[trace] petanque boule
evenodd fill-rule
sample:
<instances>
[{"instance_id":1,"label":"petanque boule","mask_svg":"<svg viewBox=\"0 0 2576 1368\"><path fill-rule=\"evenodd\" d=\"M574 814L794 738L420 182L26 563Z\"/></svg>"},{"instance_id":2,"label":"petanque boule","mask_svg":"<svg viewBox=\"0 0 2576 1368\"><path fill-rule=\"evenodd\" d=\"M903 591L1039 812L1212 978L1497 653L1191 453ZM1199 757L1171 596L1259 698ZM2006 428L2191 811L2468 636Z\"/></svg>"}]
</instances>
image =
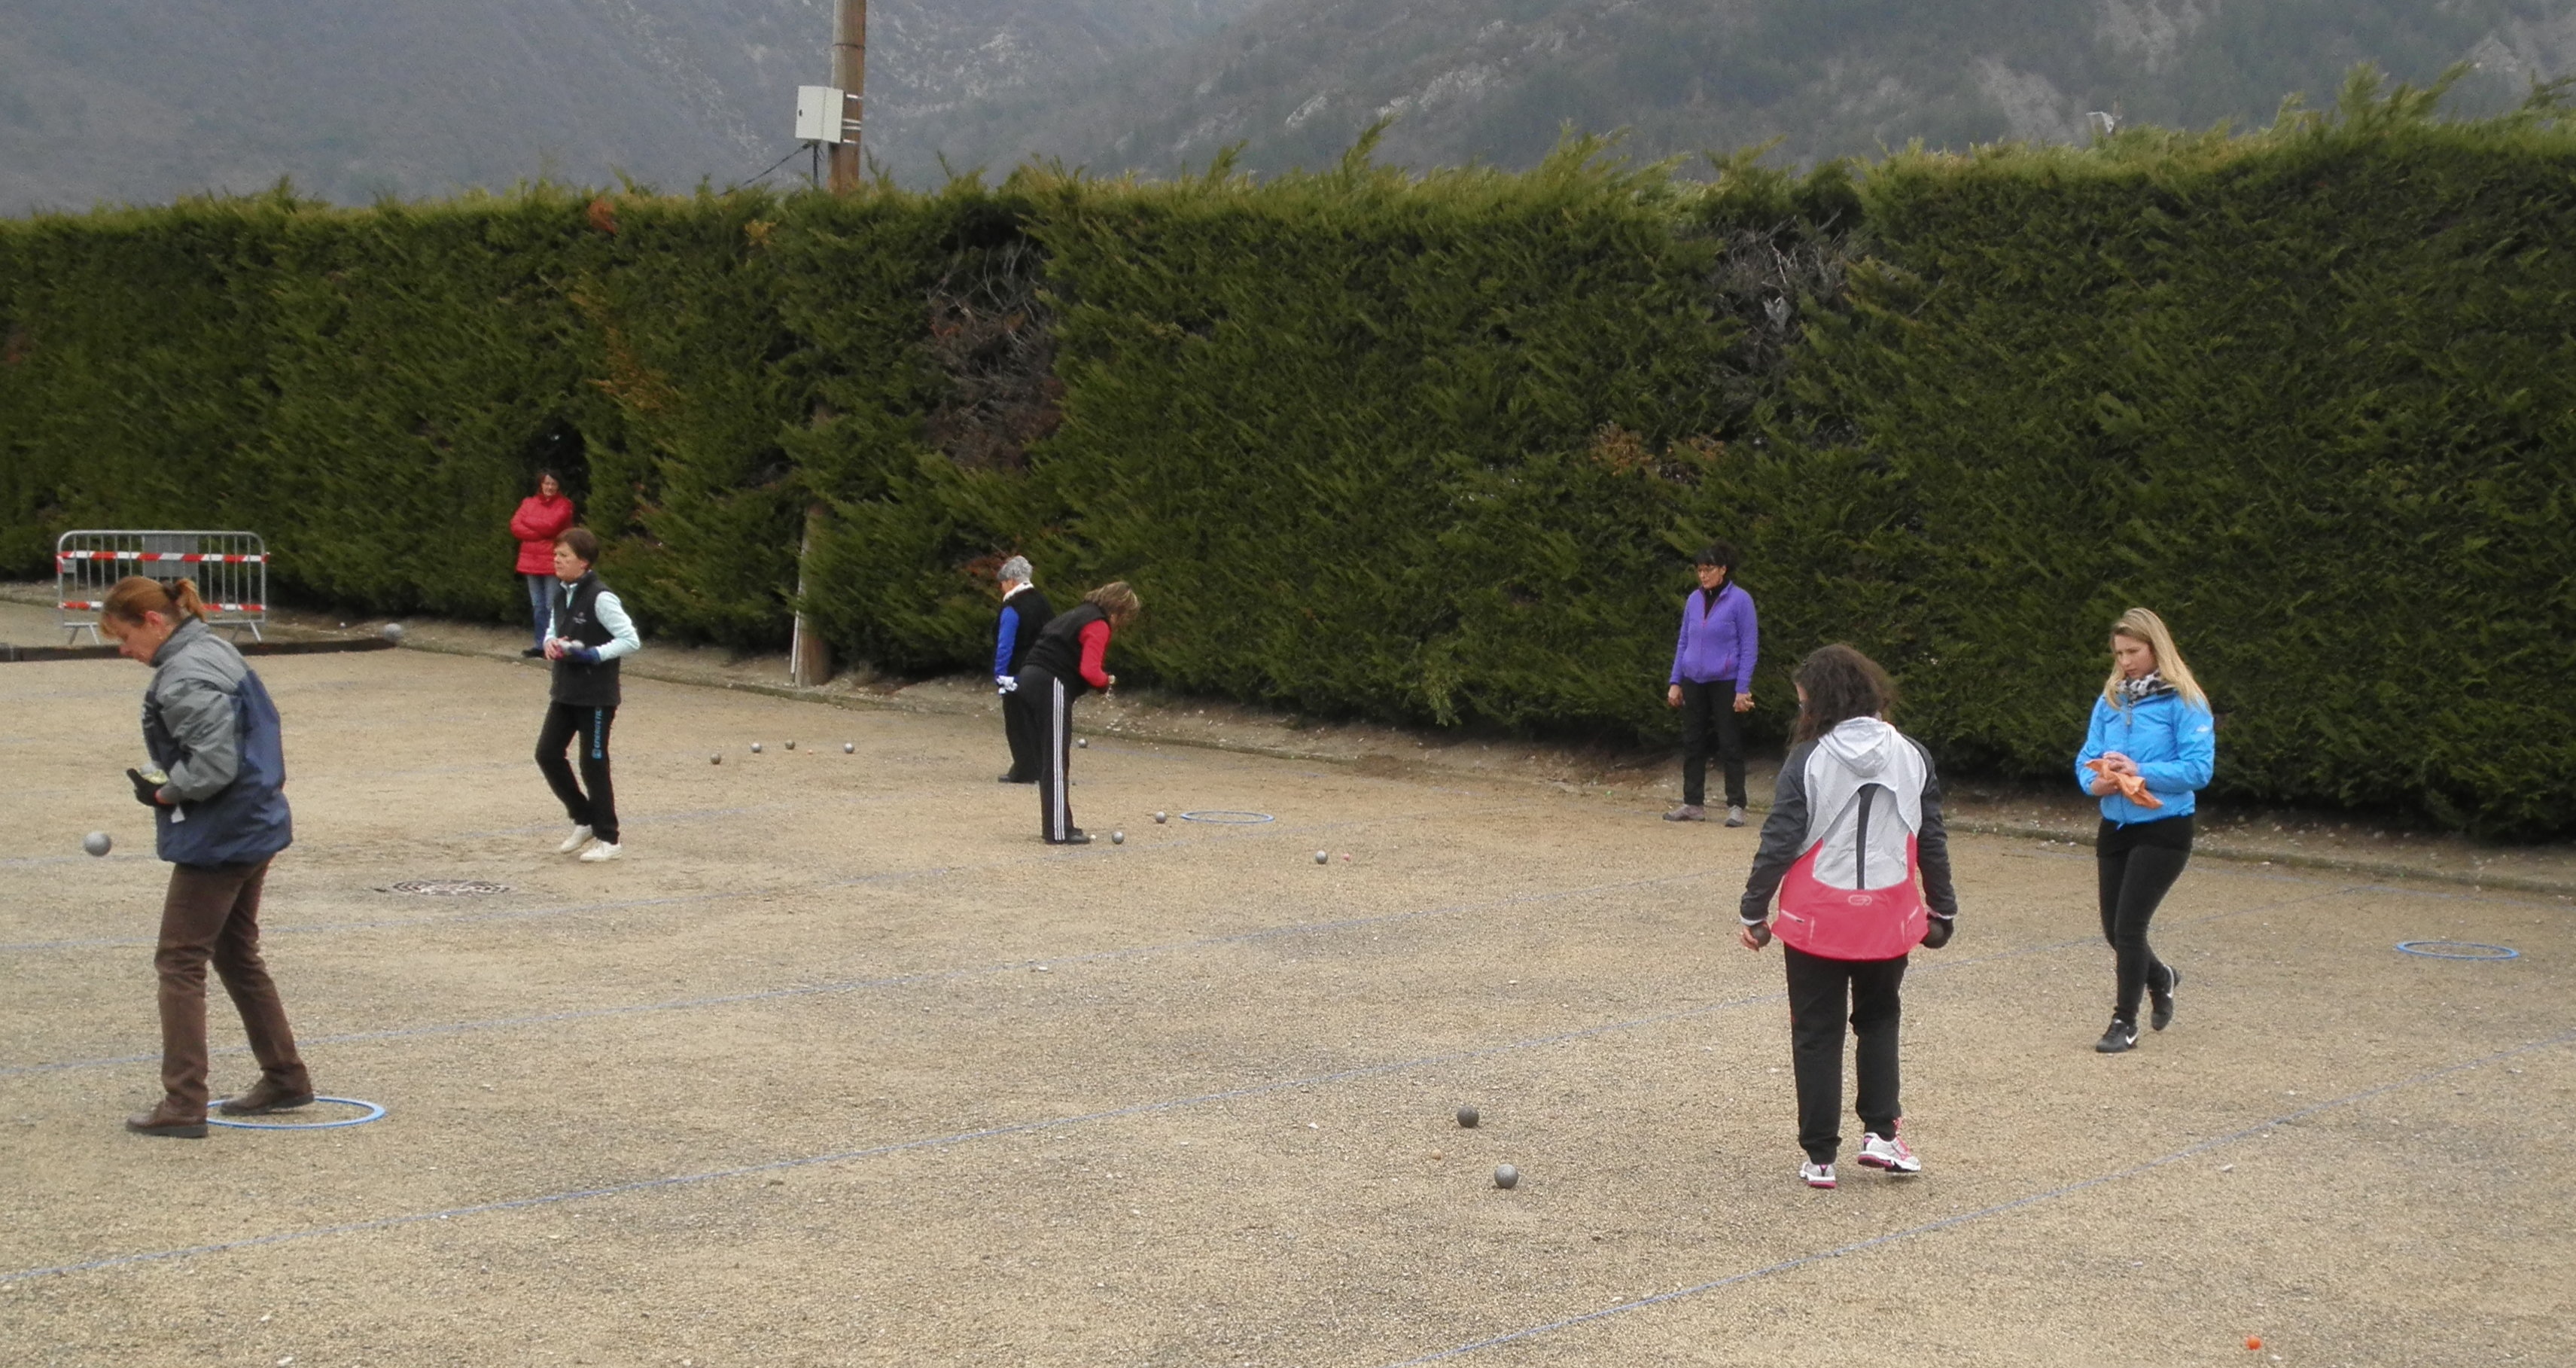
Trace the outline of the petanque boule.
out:
<instances>
[{"instance_id":1,"label":"petanque boule","mask_svg":"<svg viewBox=\"0 0 2576 1368\"><path fill-rule=\"evenodd\" d=\"M1314 862L1319 865L1329 864L1329 856L1327 851L1318 850L1314 854Z\"/></svg>"},{"instance_id":2,"label":"petanque boule","mask_svg":"<svg viewBox=\"0 0 2576 1368\"><path fill-rule=\"evenodd\" d=\"M93 831L84 837L82 847L86 853L94 857L103 857L110 853L113 846L113 839L108 833L101 831Z\"/></svg>"},{"instance_id":3,"label":"petanque boule","mask_svg":"<svg viewBox=\"0 0 2576 1368\"><path fill-rule=\"evenodd\" d=\"M843 749L845 754L852 754L855 750L855 746L853 742L844 742Z\"/></svg>"},{"instance_id":4,"label":"petanque boule","mask_svg":"<svg viewBox=\"0 0 2576 1368\"><path fill-rule=\"evenodd\" d=\"M721 766L722 762L722 757L721 753L717 753L710 756L712 766L713 765Z\"/></svg>"},{"instance_id":5,"label":"petanque boule","mask_svg":"<svg viewBox=\"0 0 2576 1368\"><path fill-rule=\"evenodd\" d=\"M1077 748L1083 748L1087 749L1088 745L1087 738L1077 738L1075 744Z\"/></svg>"},{"instance_id":6,"label":"petanque boule","mask_svg":"<svg viewBox=\"0 0 2576 1368\"><path fill-rule=\"evenodd\" d=\"M1153 819L1156 824L1165 824L1169 818L1167 812L1158 811L1153 814Z\"/></svg>"},{"instance_id":7,"label":"petanque boule","mask_svg":"<svg viewBox=\"0 0 2576 1368\"><path fill-rule=\"evenodd\" d=\"M784 743L784 749L788 751L794 751L797 747L797 742L793 740L789 740Z\"/></svg>"},{"instance_id":8,"label":"petanque boule","mask_svg":"<svg viewBox=\"0 0 2576 1368\"><path fill-rule=\"evenodd\" d=\"M1123 830L1114 830L1111 834L1111 843L1114 845L1123 845L1125 839Z\"/></svg>"},{"instance_id":9,"label":"petanque boule","mask_svg":"<svg viewBox=\"0 0 2576 1368\"><path fill-rule=\"evenodd\" d=\"M749 747L751 753L757 754L762 753L763 747L763 743L755 741Z\"/></svg>"},{"instance_id":10,"label":"petanque boule","mask_svg":"<svg viewBox=\"0 0 2576 1368\"><path fill-rule=\"evenodd\" d=\"M1519 1179L1518 1172L1514 1166L1505 1163L1494 1170L1493 1181L1498 1188L1507 1190L1515 1188Z\"/></svg>"},{"instance_id":11,"label":"petanque boule","mask_svg":"<svg viewBox=\"0 0 2576 1368\"><path fill-rule=\"evenodd\" d=\"M1456 1110L1456 1123L1462 1128L1476 1128L1480 1121L1480 1113L1474 1105L1462 1105Z\"/></svg>"},{"instance_id":12,"label":"petanque boule","mask_svg":"<svg viewBox=\"0 0 2576 1368\"><path fill-rule=\"evenodd\" d=\"M398 622L386 623L381 630L381 635L387 640L398 644L404 639L406 632L404 625Z\"/></svg>"}]
</instances>

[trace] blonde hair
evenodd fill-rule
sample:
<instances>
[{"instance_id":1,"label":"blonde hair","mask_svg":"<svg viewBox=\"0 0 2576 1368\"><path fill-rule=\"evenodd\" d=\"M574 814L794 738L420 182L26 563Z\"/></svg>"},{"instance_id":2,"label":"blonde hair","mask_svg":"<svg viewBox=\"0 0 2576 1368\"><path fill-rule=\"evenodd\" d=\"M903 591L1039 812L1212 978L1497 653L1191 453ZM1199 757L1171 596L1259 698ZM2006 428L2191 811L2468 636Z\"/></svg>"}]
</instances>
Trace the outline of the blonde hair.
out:
<instances>
[{"instance_id":1,"label":"blonde hair","mask_svg":"<svg viewBox=\"0 0 2576 1368\"><path fill-rule=\"evenodd\" d=\"M2154 670L2190 704L2205 710L2209 707L2206 696L2179 650L2164 620L2150 608L2134 607L2125 612L2113 627L2112 634L2147 644L2155 659ZM2116 708L2126 708L2118 689L2123 677L2115 662L2104 684L2103 697Z\"/></svg>"},{"instance_id":2,"label":"blonde hair","mask_svg":"<svg viewBox=\"0 0 2576 1368\"><path fill-rule=\"evenodd\" d=\"M1117 581L1099 587L1085 595L1085 601L1097 606L1106 614L1114 618L1131 618L1141 612L1141 599L1125 581Z\"/></svg>"},{"instance_id":3,"label":"blonde hair","mask_svg":"<svg viewBox=\"0 0 2576 1368\"><path fill-rule=\"evenodd\" d=\"M186 618L206 619L205 607L191 578L178 578L164 586L163 582L145 576L129 576L118 581L110 590L102 606L101 613L127 623L142 625L148 612L158 612L174 624Z\"/></svg>"}]
</instances>

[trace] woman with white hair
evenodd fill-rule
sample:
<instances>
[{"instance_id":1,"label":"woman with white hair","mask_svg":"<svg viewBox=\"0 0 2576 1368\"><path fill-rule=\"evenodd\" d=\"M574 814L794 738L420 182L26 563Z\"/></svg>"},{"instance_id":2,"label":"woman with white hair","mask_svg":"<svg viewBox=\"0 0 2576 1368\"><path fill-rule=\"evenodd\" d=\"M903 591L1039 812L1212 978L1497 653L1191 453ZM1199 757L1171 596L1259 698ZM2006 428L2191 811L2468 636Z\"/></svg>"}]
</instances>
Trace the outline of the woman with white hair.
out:
<instances>
[{"instance_id":1,"label":"woman with white hair","mask_svg":"<svg viewBox=\"0 0 2576 1368\"><path fill-rule=\"evenodd\" d=\"M2113 666L2093 709L2088 734L2074 766L2078 783L2100 799L2102 818L2096 841L2099 907L2103 934L2115 951L2116 985L2113 1021L2094 1048L2114 1054L2135 1048L2141 996L2150 999L2153 1029L2163 1031L2172 1022L2180 972L2157 957L2146 939L2150 920L2188 861L2194 833L2195 794L2210 782L2214 771L2214 721L2208 702L2162 619L2149 609L2132 608L2119 619L2110 638Z\"/></svg>"},{"instance_id":2,"label":"woman with white hair","mask_svg":"<svg viewBox=\"0 0 2576 1368\"><path fill-rule=\"evenodd\" d=\"M1013 555L996 572L1002 597L994 659L994 682L1000 695L1012 767L998 778L1005 783L1036 783L1042 768L1038 737L1044 722L1017 692L1017 675L1040 632L1054 615L1050 603L1033 584L1033 568L1025 556Z\"/></svg>"}]
</instances>

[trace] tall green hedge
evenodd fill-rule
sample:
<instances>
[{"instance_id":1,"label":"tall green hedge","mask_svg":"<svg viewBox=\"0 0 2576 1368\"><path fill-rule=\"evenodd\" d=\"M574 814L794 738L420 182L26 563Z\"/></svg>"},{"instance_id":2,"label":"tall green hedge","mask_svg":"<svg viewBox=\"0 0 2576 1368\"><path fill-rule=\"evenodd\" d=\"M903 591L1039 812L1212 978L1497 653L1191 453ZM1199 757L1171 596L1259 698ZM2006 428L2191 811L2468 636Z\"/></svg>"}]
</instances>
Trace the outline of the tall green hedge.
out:
<instances>
[{"instance_id":1,"label":"tall green hedge","mask_svg":"<svg viewBox=\"0 0 2576 1368\"><path fill-rule=\"evenodd\" d=\"M1651 737L1670 727L1659 697L1692 546L1734 539L1766 623L1758 726L1779 734L1794 657L1826 639L1858 641L1899 671L1907 724L1959 764L2057 776L2099 683L2107 624L2132 602L2164 610L2222 710L2222 792L2408 811L2499 835L2576 831L2576 746L2558 684L2576 665L2569 573L2576 139L2544 104L2498 121L2441 122L2429 91L2353 89L2339 110L2242 137L2131 131L2096 149L1991 148L1784 175L1735 156L1697 182L1574 142L1538 170L1402 176L1367 160L1257 183L1222 166L1180 183L1099 182L1036 168L931 194L601 196L556 189L349 211L273 196L0 223L0 564L36 574L61 527L229 524L266 533L288 594L383 609L513 615L506 517L540 464L568 464L618 581L654 632L775 646L800 602L844 654L911 671L973 667L986 659L992 563L1025 550L1059 594L1126 577L1150 604L1120 653L1131 676L1328 714Z\"/></svg>"}]
</instances>

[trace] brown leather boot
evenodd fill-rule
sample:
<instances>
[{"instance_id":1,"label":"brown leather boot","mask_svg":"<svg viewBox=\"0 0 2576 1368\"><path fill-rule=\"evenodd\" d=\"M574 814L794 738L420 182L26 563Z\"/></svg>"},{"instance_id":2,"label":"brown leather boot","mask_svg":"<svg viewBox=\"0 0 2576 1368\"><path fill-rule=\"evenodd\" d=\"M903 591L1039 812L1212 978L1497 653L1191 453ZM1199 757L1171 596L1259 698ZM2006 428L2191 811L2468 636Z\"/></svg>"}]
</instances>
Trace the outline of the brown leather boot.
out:
<instances>
[{"instance_id":1,"label":"brown leather boot","mask_svg":"<svg viewBox=\"0 0 2576 1368\"><path fill-rule=\"evenodd\" d=\"M174 1138L202 1139L207 1136L208 1126L202 1114L191 1116L165 1101L152 1109L129 1116L124 1124L127 1130L141 1135Z\"/></svg>"},{"instance_id":2,"label":"brown leather boot","mask_svg":"<svg viewBox=\"0 0 2576 1368\"><path fill-rule=\"evenodd\" d=\"M310 1105L316 1099L308 1079L300 1073L284 1081L274 1075L265 1074L243 1095L223 1100L215 1109L225 1116L257 1115L296 1109Z\"/></svg>"}]
</instances>

